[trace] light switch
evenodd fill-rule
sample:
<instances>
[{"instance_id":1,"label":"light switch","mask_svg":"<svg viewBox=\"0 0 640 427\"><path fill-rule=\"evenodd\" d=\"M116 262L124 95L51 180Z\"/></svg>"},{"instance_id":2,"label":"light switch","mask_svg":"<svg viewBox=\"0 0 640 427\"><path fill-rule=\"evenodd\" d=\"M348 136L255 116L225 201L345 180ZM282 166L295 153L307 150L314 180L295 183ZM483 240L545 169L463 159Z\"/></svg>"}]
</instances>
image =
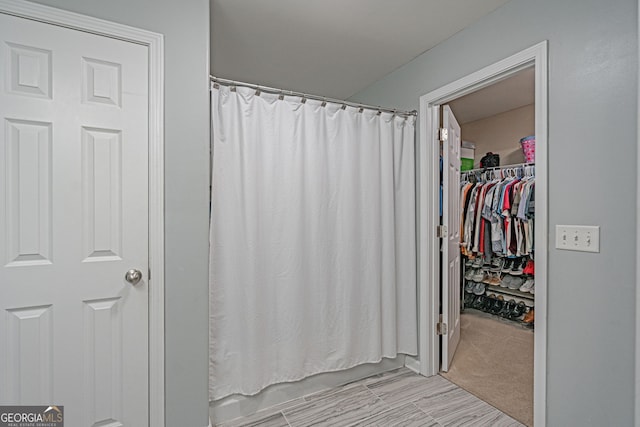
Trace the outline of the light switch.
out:
<instances>
[{"instance_id":1,"label":"light switch","mask_svg":"<svg viewBox=\"0 0 640 427\"><path fill-rule=\"evenodd\" d=\"M590 252L599 252L599 242L600 238L599 233L599 226L588 226L566 225L556 225L556 249Z\"/></svg>"}]
</instances>

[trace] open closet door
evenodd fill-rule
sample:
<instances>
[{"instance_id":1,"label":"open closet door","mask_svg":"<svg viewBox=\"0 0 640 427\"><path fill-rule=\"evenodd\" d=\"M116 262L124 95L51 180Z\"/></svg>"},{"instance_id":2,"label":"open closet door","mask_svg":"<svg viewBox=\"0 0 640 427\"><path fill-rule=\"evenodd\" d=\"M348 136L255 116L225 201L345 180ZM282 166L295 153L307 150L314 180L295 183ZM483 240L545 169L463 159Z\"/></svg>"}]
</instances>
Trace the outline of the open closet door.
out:
<instances>
[{"instance_id":1,"label":"open closet door","mask_svg":"<svg viewBox=\"0 0 640 427\"><path fill-rule=\"evenodd\" d=\"M461 144L460 127L449 105L442 106L443 130L441 135L443 159L443 177L442 224L447 228L443 236L442 253L442 287L441 291L442 305L442 320L441 331L442 335L441 350L441 370L447 373L460 339L460 312L461 290L460 263L461 258L460 249L460 148Z\"/></svg>"}]
</instances>

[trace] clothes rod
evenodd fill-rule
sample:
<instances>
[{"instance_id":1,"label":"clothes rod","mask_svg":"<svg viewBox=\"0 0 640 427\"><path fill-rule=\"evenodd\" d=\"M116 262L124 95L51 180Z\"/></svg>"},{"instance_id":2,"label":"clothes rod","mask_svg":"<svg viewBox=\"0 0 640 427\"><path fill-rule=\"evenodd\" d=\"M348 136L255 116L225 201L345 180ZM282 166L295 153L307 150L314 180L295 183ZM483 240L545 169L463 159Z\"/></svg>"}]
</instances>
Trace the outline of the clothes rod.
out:
<instances>
[{"instance_id":1,"label":"clothes rod","mask_svg":"<svg viewBox=\"0 0 640 427\"><path fill-rule=\"evenodd\" d=\"M250 88L255 90L261 92L299 97L303 99L310 99L338 104L345 106L349 106L361 109L373 110L381 112L391 113L402 117L417 116L417 110L405 111L374 106L346 101L337 99L299 92L269 87L255 84L236 81L210 76L212 82L227 86L237 86Z\"/></svg>"},{"instance_id":2,"label":"clothes rod","mask_svg":"<svg viewBox=\"0 0 640 427\"><path fill-rule=\"evenodd\" d=\"M535 163L521 163L517 164L507 165L494 167L484 168L479 168L462 171L461 172L462 174L467 173L484 172L486 171L499 170L515 168L520 168L530 166L535 166Z\"/></svg>"}]
</instances>

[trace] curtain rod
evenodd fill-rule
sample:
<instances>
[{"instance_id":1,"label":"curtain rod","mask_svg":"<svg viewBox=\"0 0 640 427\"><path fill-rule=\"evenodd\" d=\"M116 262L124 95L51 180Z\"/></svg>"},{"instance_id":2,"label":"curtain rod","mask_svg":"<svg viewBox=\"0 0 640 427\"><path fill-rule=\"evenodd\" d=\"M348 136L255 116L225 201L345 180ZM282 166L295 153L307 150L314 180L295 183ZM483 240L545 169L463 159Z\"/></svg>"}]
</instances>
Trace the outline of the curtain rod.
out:
<instances>
[{"instance_id":1,"label":"curtain rod","mask_svg":"<svg viewBox=\"0 0 640 427\"><path fill-rule=\"evenodd\" d=\"M269 93L276 94L300 97L304 99L311 99L325 102L329 102L362 109L375 110L381 112L391 113L402 117L417 116L417 110L405 111L374 106L326 97L283 89L279 89L255 84L236 81L217 77L210 75L210 79L212 82L228 86L239 86L254 89L259 92L261 91Z\"/></svg>"}]
</instances>

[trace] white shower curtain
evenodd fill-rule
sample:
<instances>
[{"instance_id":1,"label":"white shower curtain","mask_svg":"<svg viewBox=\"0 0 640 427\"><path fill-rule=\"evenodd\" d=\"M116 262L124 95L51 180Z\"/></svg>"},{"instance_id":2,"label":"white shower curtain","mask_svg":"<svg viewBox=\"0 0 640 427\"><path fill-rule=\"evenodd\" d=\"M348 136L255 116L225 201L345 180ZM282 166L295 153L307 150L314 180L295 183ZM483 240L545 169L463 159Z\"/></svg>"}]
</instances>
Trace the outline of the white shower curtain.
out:
<instances>
[{"instance_id":1,"label":"white shower curtain","mask_svg":"<svg viewBox=\"0 0 640 427\"><path fill-rule=\"evenodd\" d=\"M253 395L271 384L298 380L317 373L346 369L364 363L417 352L415 216L414 117L406 118L333 104L309 100L304 104L298 96L285 98L240 87L234 90L222 85L212 91L213 153L210 276L210 398L214 400L233 394Z\"/></svg>"}]
</instances>

